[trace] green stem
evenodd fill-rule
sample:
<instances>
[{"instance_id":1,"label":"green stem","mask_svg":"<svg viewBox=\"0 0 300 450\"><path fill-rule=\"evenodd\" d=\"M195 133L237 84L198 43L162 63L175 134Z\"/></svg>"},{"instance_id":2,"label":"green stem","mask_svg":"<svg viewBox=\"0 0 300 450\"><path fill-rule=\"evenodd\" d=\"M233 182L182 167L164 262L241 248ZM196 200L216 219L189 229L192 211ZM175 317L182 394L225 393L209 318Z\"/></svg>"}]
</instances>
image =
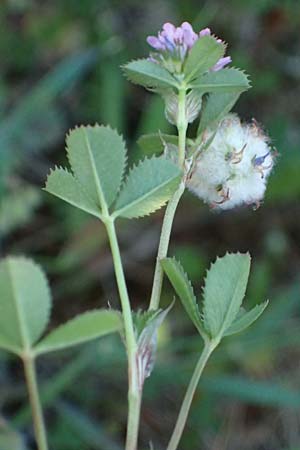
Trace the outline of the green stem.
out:
<instances>
[{"instance_id":1,"label":"green stem","mask_svg":"<svg viewBox=\"0 0 300 450\"><path fill-rule=\"evenodd\" d=\"M185 186L182 181L179 187L170 200L167 206L163 222L159 245L155 269L152 291L149 309L157 310L159 306L163 280L163 269L160 263L161 260L167 256L169 245L171 232L174 218L178 204L183 193L185 188Z\"/></svg>"},{"instance_id":2,"label":"green stem","mask_svg":"<svg viewBox=\"0 0 300 450\"><path fill-rule=\"evenodd\" d=\"M38 450L48 450L48 446L47 442L46 431L40 399L38 389L34 356L29 353L23 354L23 360L25 375L32 412L35 434Z\"/></svg>"},{"instance_id":3,"label":"green stem","mask_svg":"<svg viewBox=\"0 0 300 450\"><path fill-rule=\"evenodd\" d=\"M129 390L129 396L128 394L129 403L129 407L127 427L126 450L137 450L138 433L139 429L140 415L142 396L142 391L139 389L137 393Z\"/></svg>"},{"instance_id":4,"label":"green stem","mask_svg":"<svg viewBox=\"0 0 300 450\"><path fill-rule=\"evenodd\" d=\"M168 445L167 450L176 450L179 444L186 422L193 398L201 376L205 366L211 354L218 344L212 341L206 342L202 353L199 359L191 379L183 401L177 421L172 435Z\"/></svg>"},{"instance_id":5,"label":"green stem","mask_svg":"<svg viewBox=\"0 0 300 450\"><path fill-rule=\"evenodd\" d=\"M154 310L158 309L160 300L163 280L163 270L161 266L160 261L167 256L172 228L174 218L178 204L185 188L184 180L182 181L179 187L170 200L167 206L163 222L155 268L153 284L149 308ZM186 117L186 87L184 86L179 89L178 98L178 117L177 121L178 137L178 165L184 169L186 140L186 135L188 124Z\"/></svg>"},{"instance_id":6,"label":"green stem","mask_svg":"<svg viewBox=\"0 0 300 450\"><path fill-rule=\"evenodd\" d=\"M137 345L134 328L129 297L126 284L120 252L113 219L108 217L105 222L111 248L115 272L122 308L124 323L126 344L128 359L128 381L129 385L128 396L128 405L129 409L128 414L127 435L126 442L126 450L136 450L137 446L139 424L141 400L141 390L139 383L138 371L136 362L137 354Z\"/></svg>"}]
</instances>

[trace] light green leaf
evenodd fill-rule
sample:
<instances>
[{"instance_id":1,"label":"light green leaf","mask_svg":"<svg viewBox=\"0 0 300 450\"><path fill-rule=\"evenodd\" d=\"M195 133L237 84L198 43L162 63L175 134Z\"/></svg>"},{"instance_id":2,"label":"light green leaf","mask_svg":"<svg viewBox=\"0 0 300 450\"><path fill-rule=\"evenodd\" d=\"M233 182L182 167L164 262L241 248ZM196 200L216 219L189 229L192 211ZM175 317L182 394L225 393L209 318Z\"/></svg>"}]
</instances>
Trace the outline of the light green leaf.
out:
<instances>
[{"instance_id":1,"label":"light green leaf","mask_svg":"<svg viewBox=\"0 0 300 450\"><path fill-rule=\"evenodd\" d=\"M187 313L201 335L205 334L202 323L201 316L195 295L193 289L192 285L181 265L175 258L164 258L161 262L162 266L170 281L174 289L178 295Z\"/></svg>"},{"instance_id":2,"label":"light green leaf","mask_svg":"<svg viewBox=\"0 0 300 450\"><path fill-rule=\"evenodd\" d=\"M51 305L51 300L47 280L42 270L31 260L20 257L9 257L1 261L0 266L0 347L18 353L25 349L30 349L32 345L36 342L44 331L48 322Z\"/></svg>"},{"instance_id":3,"label":"light green leaf","mask_svg":"<svg viewBox=\"0 0 300 450\"><path fill-rule=\"evenodd\" d=\"M159 153L163 152L164 148L164 143L170 143L174 145L178 145L178 136L171 135L162 133L156 133L149 134L143 135L139 138L137 142L140 147L146 155L151 155L155 153Z\"/></svg>"},{"instance_id":4,"label":"light green leaf","mask_svg":"<svg viewBox=\"0 0 300 450\"><path fill-rule=\"evenodd\" d=\"M264 311L268 304L268 301L264 302L264 303L257 305L249 311L247 312L243 312L240 317L237 317L234 321L227 329L224 334L224 336L228 336L234 334L239 333L247 328L253 324L260 316Z\"/></svg>"},{"instance_id":5,"label":"light green leaf","mask_svg":"<svg viewBox=\"0 0 300 450\"><path fill-rule=\"evenodd\" d=\"M35 349L35 353L38 354L46 353L63 349L86 342L117 331L121 331L122 325L121 314L117 311L103 309L91 311L81 314L55 329L51 332L36 345Z\"/></svg>"},{"instance_id":6,"label":"light green leaf","mask_svg":"<svg viewBox=\"0 0 300 450\"><path fill-rule=\"evenodd\" d=\"M123 69L128 79L135 84L138 84L150 88L166 88L171 86L176 87L178 82L175 79L168 71L158 64L150 61L146 59L140 59L138 60L134 60L123 66Z\"/></svg>"},{"instance_id":7,"label":"light green leaf","mask_svg":"<svg viewBox=\"0 0 300 450\"><path fill-rule=\"evenodd\" d=\"M203 36L196 42L190 51L187 60L185 64L184 71L186 81L188 82L196 78L211 69L225 53L225 46L222 42L218 43L214 37L210 36Z\"/></svg>"},{"instance_id":8,"label":"light green leaf","mask_svg":"<svg viewBox=\"0 0 300 450\"><path fill-rule=\"evenodd\" d=\"M121 136L114 130L109 127L96 125L94 126L82 126L71 131L67 137L67 150L70 163L75 177L91 200L99 206L103 208L104 205L110 206L115 199L119 190L121 183L126 162L126 151L124 142Z\"/></svg>"},{"instance_id":9,"label":"light green leaf","mask_svg":"<svg viewBox=\"0 0 300 450\"><path fill-rule=\"evenodd\" d=\"M226 93L213 93L208 96L205 106L202 113L197 134L201 134L207 127L213 124L217 125L220 121L232 108L238 99L241 93L231 92Z\"/></svg>"},{"instance_id":10,"label":"light green leaf","mask_svg":"<svg viewBox=\"0 0 300 450\"><path fill-rule=\"evenodd\" d=\"M219 337L221 338L226 330L234 321L240 309L246 290L249 274L251 261L249 254L227 254L221 258L217 258L216 262L212 264L207 274L203 291L204 296L203 313L204 327L212 338Z\"/></svg>"},{"instance_id":11,"label":"light green leaf","mask_svg":"<svg viewBox=\"0 0 300 450\"><path fill-rule=\"evenodd\" d=\"M198 78L191 83L191 88L199 90L204 93L213 92L218 92L216 93L225 92L241 92L246 90L250 88L249 80L246 74L242 71L238 69L234 68L226 68L221 70L213 72L206 73L206 74Z\"/></svg>"},{"instance_id":12,"label":"light green leaf","mask_svg":"<svg viewBox=\"0 0 300 450\"><path fill-rule=\"evenodd\" d=\"M47 179L46 185L44 190L56 196L72 205L89 213L97 217L101 217L100 210L99 206L91 199L84 193L84 189L75 178L72 174L65 169L61 168L56 168L51 171Z\"/></svg>"},{"instance_id":13,"label":"light green leaf","mask_svg":"<svg viewBox=\"0 0 300 450\"><path fill-rule=\"evenodd\" d=\"M130 171L116 203L114 217L120 216L128 218L141 217L149 214L155 211L164 205L169 199L179 184L181 172L178 166L163 157L154 157L142 161Z\"/></svg>"}]
</instances>

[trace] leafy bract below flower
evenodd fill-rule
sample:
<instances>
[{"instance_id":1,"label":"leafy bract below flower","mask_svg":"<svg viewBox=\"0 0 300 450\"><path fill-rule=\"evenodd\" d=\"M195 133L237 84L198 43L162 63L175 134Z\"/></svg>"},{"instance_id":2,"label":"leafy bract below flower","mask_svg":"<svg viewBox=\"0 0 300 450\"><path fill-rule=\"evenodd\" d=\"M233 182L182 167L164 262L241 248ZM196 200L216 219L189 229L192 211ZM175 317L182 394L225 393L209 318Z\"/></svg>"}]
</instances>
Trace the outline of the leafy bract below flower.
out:
<instances>
[{"instance_id":1,"label":"leafy bract below flower","mask_svg":"<svg viewBox=\"0 0 300 450\"><path fill-rule=\"evenodd\" d=\"M253 204L258 206L264 195L266 187L266 182L274 163L274 158L267 137L255 122L248 124L242 124L237 116L230 114L220 124L213 139L213 136L214 131L206 131L205 142L214 139L208 147L200 153L195 162L194 167L188 181L188 188L212 207L223 209L229 209L244 204Z\"/></svg>"},{"instance_id":2,"label":"leafy bract below flower","mask_svg":"<svg viewBox=\"0 0 300 450\"><path fill-rule=\"evenodd\" d=\"M153 61L161 64L170 71L180 73L182 70L183 65L188 53L198 39L204 36L211 36L211 30L208 28L202 29L199 33L195 33L191 25L187 22L183 22L179 28L170 23L165 23L163 26L162 31L158 33L158 37L154 36L148 36L147 43L157 51L151 54L149 58ZM210 69L213 71L221 70L223 67L231 62L231 56L220 58L220 60ZM216 42L222 42L219 38Z\"/></svg>"}]
</instances>

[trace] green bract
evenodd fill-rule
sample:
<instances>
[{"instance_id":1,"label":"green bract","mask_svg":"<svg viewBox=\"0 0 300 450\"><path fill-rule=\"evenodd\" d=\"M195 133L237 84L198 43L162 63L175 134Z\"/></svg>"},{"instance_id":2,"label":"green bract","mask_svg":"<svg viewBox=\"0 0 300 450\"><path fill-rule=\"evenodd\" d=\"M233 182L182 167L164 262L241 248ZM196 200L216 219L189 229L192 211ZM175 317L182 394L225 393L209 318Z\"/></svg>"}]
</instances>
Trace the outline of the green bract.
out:
<instances>
[{"instance_id":1,"label":"green bract","mask_svg":"<svg viewBox=\"0 0 300 450\"><path fill-rule=\"evenodd\" d=\"M146 378L150 376L154 366L156 356L157 338L158 330L172 307L174 302L166 309L162 311L162 309L146 311L139 311L133 314L133 318L137 340L137 356L139 377L141 386L142 386Z\"/></svg>"}]
</instances>

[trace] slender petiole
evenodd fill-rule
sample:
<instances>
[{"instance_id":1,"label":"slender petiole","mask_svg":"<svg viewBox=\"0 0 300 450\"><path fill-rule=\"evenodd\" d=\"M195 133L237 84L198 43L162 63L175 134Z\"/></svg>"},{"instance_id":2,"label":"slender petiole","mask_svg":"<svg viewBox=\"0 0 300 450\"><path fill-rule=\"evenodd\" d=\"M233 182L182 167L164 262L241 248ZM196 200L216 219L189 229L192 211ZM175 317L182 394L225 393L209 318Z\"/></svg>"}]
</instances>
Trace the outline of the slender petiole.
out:
<instances>
[{"instance_id":1,"label":"slender petiole","mask_svg":"<svg viewBox=\"0 0 300 450\"><path fill-rule=\"evenodd\" d=\"M32 411L33 421L35 434L38 450L48 450L47 438L46 431L43 414L38 388L34 355L28 352L27 352L22 355L26 381L30 403Z\"/></svg>"}]
</instances>

